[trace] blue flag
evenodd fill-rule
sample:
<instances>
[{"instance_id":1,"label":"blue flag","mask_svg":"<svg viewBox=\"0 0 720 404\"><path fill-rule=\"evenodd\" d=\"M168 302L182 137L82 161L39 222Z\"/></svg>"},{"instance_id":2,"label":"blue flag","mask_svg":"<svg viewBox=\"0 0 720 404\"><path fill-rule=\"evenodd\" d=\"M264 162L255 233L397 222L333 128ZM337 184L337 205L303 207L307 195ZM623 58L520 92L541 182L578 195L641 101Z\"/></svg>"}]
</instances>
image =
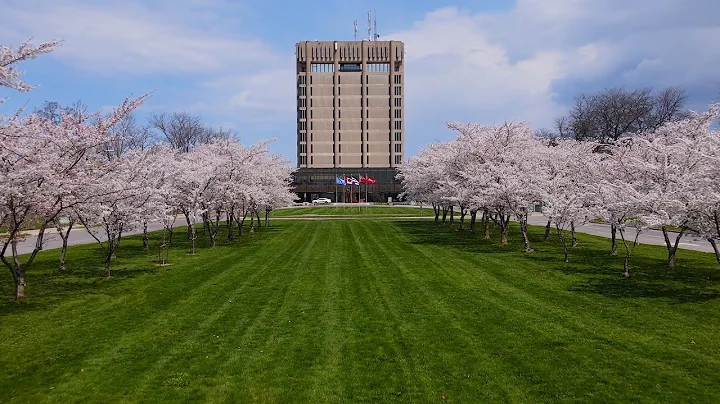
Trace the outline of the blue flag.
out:
<instances>
[{"instance_id":1,"label":"blue flag","mask_svg":"<svg viewBox=\"0 0 720 404\"><path fill-rule=\"evenodd\" d=\"M347 185L344 179L337 177L336 178L336 184L339 185L343 185L343 186Z\"/></svg>"}]
</instances>

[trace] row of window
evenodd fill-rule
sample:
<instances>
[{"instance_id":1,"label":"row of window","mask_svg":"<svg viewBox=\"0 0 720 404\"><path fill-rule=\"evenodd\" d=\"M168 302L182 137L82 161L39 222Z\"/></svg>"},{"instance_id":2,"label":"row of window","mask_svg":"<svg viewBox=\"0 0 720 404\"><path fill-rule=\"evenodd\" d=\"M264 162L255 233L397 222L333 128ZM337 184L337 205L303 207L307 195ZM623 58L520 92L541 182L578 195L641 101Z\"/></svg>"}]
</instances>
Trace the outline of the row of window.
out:
<instances>
[{"instance_id":1,"label":"row of window","mask_svg":"<svg viewBox=\"0 0 720 404\"><path fill-rule=\"evenodd\" d=\"M397 142L401 142L402 140L402 133L400 132L395 132L394 137L394 141ZM298 139L301 142L307 142L307 133L300 133ZM337 140L338 142L342 141L341 134L339 131L337 134ZM365 140L369 142L369 133L365 132ZM311 131L310 136L310 142L314 141L313 140L313 134ZM333 133L333 141L335 141L335 137Z\"/></svg>"},{"instance_id":2,"label":"row of window","mask_svg":"<svg viewBox=\"0 0 720 404\"><path fill-rule=\"evenodd\" d=\"M307 165L307 156L298 156L298 163L301 165ZM395 155L394 158L395 164L398 165L402 163L402 155ZM342 156L338 156L338 164L342 165ZM310 165L314 164L314 159L312 155L310 159ZM333 165L337 164L336 163L336 158L337 157L333 156ZM366 164L369 164L369 156L366 156ZM391 155L389 158L389 163L393 160Z\"/></svg>"},{"instance_id":3,"label":"row of window","mask_svg":"<svg viewBox=\"0 0 720 404\"><path fill-rule=\"evenodd\" d=\"M389 72L389 65L385 64L368 64L368 72ZM324 71L316 71L316 65L319 70L327 69L331 70L327 72L332 72L333 66L332 64L313 64L313 72L326 72ZM303 75L299 75L297 81L297 85L307 85L307 76ZM394 75L394 84L402 84L402 80L401 75ZM365 84L369 84L369 75L365 74ZM341 84L341 76L337 76L337 84ZM313 77L311 74L310 77L309 84L313 84ZM335 76L333 76L333 80L332 84L335 84ZM344 71L341 66L340 71ZM372 69L381 69L376 71ZM372 66L379 66L377 67L371 67ZM331 67L324 67L329 66ZM388 70L381 70L386 69Z\"/></svg>"},{"instance_id":4,"label":"row of window","mask_svg":"<svg viewBox=\"0 0 720 404\"><path fill-rule=\"evenodd\" d=\"M306 110L298 110L298 130L303 131L307 131L307 121L299 121L306 118ZM402 130L402 121L394 121L394 130ZM401 119L401 110L395 110L395 116L397 119ZM366 120L366 125L365 129L369 131L369 124L370 122ZM341 123L342 122L338 122L337 130L342 130ZM314 128L313 122L311 120L310 125L310 130L313 130ZM312 119L313 112L311 109L310 114L310 118ZM333 130L335 130L335 121L333 121Z\"/></svg>"}]
</instances>

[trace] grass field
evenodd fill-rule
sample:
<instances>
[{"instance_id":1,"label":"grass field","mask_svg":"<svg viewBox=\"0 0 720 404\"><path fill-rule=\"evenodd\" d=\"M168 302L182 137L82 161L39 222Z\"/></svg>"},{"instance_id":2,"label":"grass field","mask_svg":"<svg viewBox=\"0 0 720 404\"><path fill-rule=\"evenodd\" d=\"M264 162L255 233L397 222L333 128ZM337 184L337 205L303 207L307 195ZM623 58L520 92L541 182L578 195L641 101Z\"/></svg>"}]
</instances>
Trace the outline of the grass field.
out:
<instances>
[{"instance_id":1,"label":"grass field","mask_svg":"<svg viewBox=\"0 0 720 404\"><path fill-rule=\"evenodd\" d=\"M418 216L430 217L434 216L433 208L429 207L412 207L384 206L365 206L361 205L355 206L350 206L345 205L341 206L315 206L286 208L275 210L271 212L271 217L310 216L343 216L350 215L373 216L390 216L394 217L407 216ZM456 216L460 213L456 212Z\"/></svg>"},{"instance_id":2,"label":"grass field","mask_svg":"<svg viewBox=\"0 0 720 404\"><path fill-rule=\"evenodd\" d=\"M620 259L608 257L608 240L581 235L581 246L571 250L571 264L564 264L556 244L535 243L533 255L522 254L518 238L506 247L426 221L277 221L240 241L189 255L182 245L171 253L172 266L156 267L152 253L142 253L138 239L127 239L119 253L113 279L102 280L101 252L94 246L71 247L68 261L73 270L61 275L54 270L57 252L43 252L28 276L27 302L0 302L0 402L173 402L201 400L211 402L529 402L720 402L720 270L710 254L680 251L677 270L665 270L663 247L640 246L632 263L632 279L621 280ZM11 296L10 274L0 277L1 296ZM540 240L542 228L532 228L532 240Z\"/></svg>"}]
</instances>

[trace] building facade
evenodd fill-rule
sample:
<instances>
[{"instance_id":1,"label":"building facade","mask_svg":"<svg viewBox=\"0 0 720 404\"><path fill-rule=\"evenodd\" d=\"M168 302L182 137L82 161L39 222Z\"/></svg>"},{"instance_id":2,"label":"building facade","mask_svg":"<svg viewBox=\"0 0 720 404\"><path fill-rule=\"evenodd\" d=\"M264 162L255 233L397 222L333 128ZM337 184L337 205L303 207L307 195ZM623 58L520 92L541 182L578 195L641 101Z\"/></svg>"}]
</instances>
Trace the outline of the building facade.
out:
<instances>
[{"instance_id":1,"label":"building facade","mask_svg":"<svg viewBox=\"0 0 720 404\"><path fill-rule=\"evenodd\" d=\"M295 190L302 201L306 201L320 197L328 197L336 202L375 201L387 201L387 197L396 198L400 191L400 185L395 179L396 169L404 161L404 44L399 41L305 41L296 43L297 138L297 171L295 175ZM338 187L335 179L342 176L370 177L379 183L358 188Z\"/></svg>"},{"instance_id":2,"label":"building facade","mask_svg":"<svg viewBox=\"0 0 720 404\"><path fill-rule=\"evenodd\" d=\"M404 88L404 44L398 41L306 41L296 43L297 77L297 159L299 168L367 168L396 167L402 164L404 157Z\"/></svg>"}]
</instances>

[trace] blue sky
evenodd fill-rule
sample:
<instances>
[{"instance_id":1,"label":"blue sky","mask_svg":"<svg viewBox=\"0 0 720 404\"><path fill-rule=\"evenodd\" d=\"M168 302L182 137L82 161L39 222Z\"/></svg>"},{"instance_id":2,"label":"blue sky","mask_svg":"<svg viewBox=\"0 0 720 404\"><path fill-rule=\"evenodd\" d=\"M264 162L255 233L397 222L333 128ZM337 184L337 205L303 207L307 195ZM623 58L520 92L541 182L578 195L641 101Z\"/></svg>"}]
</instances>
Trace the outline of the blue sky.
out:
<instances>
[{"instance_id":1,"label":"blue sky","mask_svg":"<svg viewBox=\"0 0 720 404\"><path fill-rule=\"evenodd\" d=\"M273 150L295 161L294 66L294 43L303 40L348 40L353 38L353 19L358 19L362 34L368 9L375 10L381 39L398 39L406 42L406 149L409 156L428 143L453 137L445 127L445 121L499 122L508 119L525 119L536 127L550 127L554 119L565 112L574 95L611 86L684 86L691 96L689 106L700 111L720 96L720 0L585 0L447 1L411 0L348 2L321 1L147 0L2 0L3 23L0 27L0 44L16 45L33 37L34 42L59 38L65 41L60 50L20 65L30 83L41 85L29 94L2 90L0 96L9 99L0 110L7 113L23 105L30 109L49 99L68 105L78 98L95 110L111 108L128 96L152 92L152 97L138 110L139 121L154 111L187 111L214 125L234 128L246 144L265 138L276 138Z\"/></svg>"}]
</instances>

